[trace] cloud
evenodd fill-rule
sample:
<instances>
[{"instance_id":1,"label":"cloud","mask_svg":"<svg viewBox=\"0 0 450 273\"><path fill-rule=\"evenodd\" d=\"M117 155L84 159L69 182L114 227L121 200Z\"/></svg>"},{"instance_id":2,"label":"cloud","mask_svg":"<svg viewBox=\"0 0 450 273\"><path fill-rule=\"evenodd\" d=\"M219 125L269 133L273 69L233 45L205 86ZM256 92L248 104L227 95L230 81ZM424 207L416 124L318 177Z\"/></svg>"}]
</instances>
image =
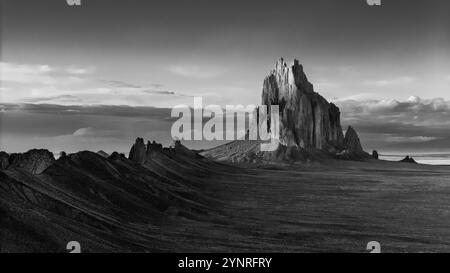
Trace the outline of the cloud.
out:
<instances>
[{"instance_id":1,"label":"cloud","mask_svg":"<svg viewBox=\"0 0 450 273\"><path fill-rule=\"evenodd\" d=\"M115 79L115 80L98 79L96 68L91 66L73 66L62 67L46 65L6 63L0 63L0 73L2 88L2 101L12 103L37 103L71 105L118 105L171 107L175 105L189 103L188 98L189 96L179 92L173 91L161 84L153 83L146 85L137 84Z\"/></svg>"},{"instance_id":2,"label":"cloud","mask_svg":"<svg viewBox=\"0 0 450 273\"><path fill-rule=\"evenodd\" d=\"M2 132L1 136L0 149L10 152L21 152L34 148L46 148L58 153L59 151L74 152L85 150L97 151L101 149L110 152L115 151L128 152L136 137L142 137L164 143L165 146L171 143L170 130L173 120L170 116L171 109L148 107L112 106L69 106L45 104L0 104L0 116Z\"/></svg>"},{"instance_id":3,"label":"cloud","mask_svg":"<svg viewBox=\"0 0 450 273\"><path fill-rule=\"evenodd\" d=\"M416 96L412 96L403 101L390 99L382 100L365 100L361 101L353 100L338 101L337 103L341 110L342 116L342 123L345 125L353 125L363 137L363 142L366 137L366 146L375 148L378 147L385 147L391 149L402 148L417 149L424 148L445 149L450 150L450 141L446 142L450 134L450 101L441 98L425 99Z\"/></svg>"},{"instance_id":4,"label":"cloud","mask_svg":"<svg viewBox=\"0 0 450 273\"><path fill-rule=\"evenodd\" d=\"M115 87L124 88L134 88L138 89L139 88L143 88L139 85L138 85L122 81L114 80L103 80L103 82L107 83Z\"/></svg>"},{"instance_id":5,"label":"cloud","mask_svg":"<svg viewBox=\"0 0 450 273\"><path fill-rule=\"evenodd\" d=\"M408 137L392 136L390 136L386 138L386 141L390 142L399 143L405 142L409 143L413 143L428 142L434 140L441 139L437 137L418 136Z\"/></svg>"},{"instance_id":6,"label":"cloud","mask_svg":"<svg viewBox=\"0 0 450 273\"><path fill-rule=\"evenodd\" d=\"M67 68L66 67L66 72L70 74L81 75L88 75L93 74L96 72L96 68L94 67L80 67L72 66Z\"/></svg>"},{"instance_id":7,"label":"cloud","mask_svg":"<svg viewBox=\"0 0 450 273\"><path fill-rule=\"evenodd\" d=\"M0 62L0 78L1 82L27 83L51 84L55 83L54 79L49 73L55 70L47 65L23 64L16 64L12 63Z\"/></svg>"},{"instance_id":8,"label":"cloud","mask_svg":"<svg viewBox=\"0 0 450 273\"><path fill-rule=\"evenodd\" d=\"M201 66L184 66L178 65L176 66L171 66L167 68L168 71L178 76L200 79L216 78L222 74L223 74L223 72L216 68L204 66L200 67Z\"/></svg>"},{"instance_id":9,"label":"cloud","mask_svg":"<svg viewBox=\"0 0 450 273\"><path fill-rule=\"evenodd\" d=\"M75 131L74 131L72 135L76 137L97 138L116 138L121 137L126 135L125 133L119 130L109 129L99 129L91 127L87 127L85 128L80 128Z\"/></svg>"},{"instance_id":10,"label":"cloud","mask_svg":"<svg viewBox=\"0 0 450 273\"><path fill-rule=\"evenodd\" d=\"M42 97L28 98L24 99L24 102L29 103L46 103L51 102L56 103L54 102L67 103L78 103L81 101L78 97L70 95L58 95L60 96Z\"/></svg>"},{"instance_id":11,"label":"cloud","mask_svg":"<svg viewBox=\"0 0 450 273\"><path fill-rule=\"evenodd\" d=\"M95 105L85 106L73 105L69 106L49 104L10 104L0 103L0 109L6 112L16 112L27 113L31 115L40 114L47 114L61 116L64 118L64 116L74 115L81 116L81 115L88 116L100 116L123 117L133 117L150 119L155 118L161 120L166 120L170 119L171 109L167 108L143 107L104 105Z\"/></svg>"},{"instance_id":12,"label":"cloud","mask_svg":"<svg viewBox=\"0 0 450 273\"><path fill-rule=\"evenodd\" d=\"M405 85L413 83L416 80L412 77L408 76L404 76L400 77L388 79L373 80L367 81L365 83L366 85L379 87L398 86Z\"/></svg>"}]
</instances>

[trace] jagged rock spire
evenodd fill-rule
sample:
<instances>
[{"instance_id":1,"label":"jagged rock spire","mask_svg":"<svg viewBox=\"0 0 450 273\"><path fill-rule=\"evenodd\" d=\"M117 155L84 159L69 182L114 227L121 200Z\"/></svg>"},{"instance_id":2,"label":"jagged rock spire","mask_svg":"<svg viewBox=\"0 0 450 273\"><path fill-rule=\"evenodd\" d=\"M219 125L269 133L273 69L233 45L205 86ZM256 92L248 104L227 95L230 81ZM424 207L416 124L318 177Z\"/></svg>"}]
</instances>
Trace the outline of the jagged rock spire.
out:
<instances>
[{"instance_id":1,"label":"jagged rock spire","mask_svg":"<svg viewBox=\"0 0 450 273\"><path fill-rule=\"evenodd\" d=\"M137 138L134 145L132 147L129 154L129 159L136 162L141 164L145 163L146 159L146 149L143 138Z\"/></svg>"},{"instance_id":2,"label":"jagged rock spire","mask_svg":"<svg viewBox=\"0 0 450 273\"><path fill-rule=\"evenodd\" d=\"M295 146L303 148L330 149L340 149L343 145L343 134L340 122L340 112L338 107L331 103L314 91L314 87L308 80L302 66L298 60L294 60L293 65L288 65L282 58L277 61L275 67L265 79L263 84L262 99L262 105L280 105L280 144L287 146Z\"/></svg>"},{"instance_id":3,"label":"jagged rock spire","mask_svg":"<svg viewBox=\"0 0 450 273\"><path fill-rule=\"evenodd\" d=\"M350 152L363 152L363 149L359 139L358 135L353 127L349 126L346 132L344 140L344 144L346 149Z\"/></svg>"}]
</instances>

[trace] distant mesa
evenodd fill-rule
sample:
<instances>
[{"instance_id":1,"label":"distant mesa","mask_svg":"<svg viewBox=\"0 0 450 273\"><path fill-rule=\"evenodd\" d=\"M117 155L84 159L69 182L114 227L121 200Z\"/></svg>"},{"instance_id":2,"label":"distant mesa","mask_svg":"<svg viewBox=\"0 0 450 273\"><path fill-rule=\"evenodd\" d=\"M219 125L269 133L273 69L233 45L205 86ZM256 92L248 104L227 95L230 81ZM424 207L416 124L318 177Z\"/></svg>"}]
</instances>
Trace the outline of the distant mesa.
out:
<instances>
[{"instance_id":1,"label":"distant mesa","mask_svg":"<svg viewBox=\"0 0 450 273\"><path fill-rule=\"evenodd\" d=\"M280 105L280 141L278 149L273 152L261 152L255 147L259 145L259 141L236 141L202 152L204 156L217 160L244 161L254 162L260 160L305 160L332 156L343 159L353 159L358 160L371 157L368 153L364 152L356 130L351 126L347 129L345 137L341 126L340 115L340 109L334 104L329 102L314 90L313 84L309 82L302 66L298 60L294 60L293 65L288 65L282 57L276 62L275 67L263 81L262 96L262 105Z\"/></svg>"},{"instance_id":2,"label":"distant mesa","mask_svg":"<svg viewBox=\"0 0 450 273\"><path fill-rule=\"evenodd\" d=\"M417 164L418 163L414 160L415 159L409 156L406 156L404 159L400 160L400 162L409 163Z\"/></svg>"}]
</instances>

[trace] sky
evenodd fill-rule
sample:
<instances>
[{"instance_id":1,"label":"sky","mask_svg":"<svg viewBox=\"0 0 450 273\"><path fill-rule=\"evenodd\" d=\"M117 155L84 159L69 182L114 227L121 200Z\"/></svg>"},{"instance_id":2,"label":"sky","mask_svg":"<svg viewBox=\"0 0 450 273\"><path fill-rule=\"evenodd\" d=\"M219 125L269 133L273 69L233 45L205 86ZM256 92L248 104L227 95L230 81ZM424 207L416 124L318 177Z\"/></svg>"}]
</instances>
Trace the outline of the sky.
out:
<instances>
[{"instance_id":1,"label":"sky","mask_svg":"<svg viewBox=\"0 0 450 273\"><path fill-rule=\"evenodd\" d=\"M174 0L154 1L82 0L82 6L68 6L65 0L1 0L0 79L0 148L13 153L43 146L53 151L106 150L128 151L135 137L142 136L164 142L170 138L170 108L178 104L193 104L193 96L201 96L205 104L260 104L263 80L280 57L290 60L299 59L316 91L341 108L343 126L352 125L357 129L366 150L377 149L386 153L413 149L421 152L450 150L449 118L450 112L450 2L445 0L382 0L382 6L368 6L365 0L336 0L256 1ZM192 148L202 145L191 143Z\"/></svg>"}]
</instances>

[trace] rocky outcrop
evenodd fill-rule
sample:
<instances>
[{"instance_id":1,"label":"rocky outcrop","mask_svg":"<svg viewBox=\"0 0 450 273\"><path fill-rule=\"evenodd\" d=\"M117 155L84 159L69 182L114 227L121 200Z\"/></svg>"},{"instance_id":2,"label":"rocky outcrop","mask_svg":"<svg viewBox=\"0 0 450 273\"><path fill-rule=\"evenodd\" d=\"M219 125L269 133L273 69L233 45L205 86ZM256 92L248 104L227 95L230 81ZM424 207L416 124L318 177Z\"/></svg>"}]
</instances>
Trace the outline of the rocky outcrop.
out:
<instances>
[{"instance_id":1,"label":"rocky outcrop","mask_svg":"<svg viewBox=\"0 0 450 273\"><path fill-rule=\"evenodd\" d=\"M353 127L349 126L346 132L344 140L344 145L345 149L349 151L351 153L359 153L363 152L363 149L359 139L358 135L354 129Z\"/></svg>"},{"instance_id":2,"label":"rocky outcrop","mask_svg":"<svg viewBox=\"0 0 450 273\"><path fill-rule=\"evenodd\" d=\"M97 154L105 158L108 158L109 156L110 155L102 150L101 150L97 152Z\"/></svg>"},{"instance_id":3,"label":"rocky outcrop","mask_svg":"<svg viewBox=\"0 0 450 273\"><path fill-rule=\"evenodd\" d=\"M146 153L146 158L151 158L154 153L157 152L164 150L162 144L156 143L155 141L151 142L149 141L147 142Z\"/></svg>"},{"instance_id":4,"label":"rocky outcrop","mask_svg":"<svg viewBox=\"0 0 450 273\"><path fill-rule=\"evenodd\" d=\"M151 142L149 140L145 146L143 138L137 138L134 145L132 147L129 154L129 159L140 164L143 164L150 161L155 155L162 152L174 154L178 154L196 158L201 156L197 153L187 148L180 143L182 141L176 140L171 147L165 148L160 144L155 141ZM116 158L117 156L113 157Z\"/></svg>"},{"instance_id":5,"label":"rocky outcrop","mask_svg":"<svg viewBox=\"0 0 450 273\"><path fill-rule=\"evenodd\" d=\"M132 147L129 154L129 159L133 161L141 164L145 163L146 157L146 147L142 138L137 138L134 145Z\"/></svg>"},{"instance_id":6,"label":"rocky outcrop","mask_svg":"<svg viewBox=\"0 0 450 273\"><path fill-rule=\"evenodd\" d=\"M65 151L61 151L60 154L59 159L63 159L67 157L67 153Z\"/></svg>"},{"instance_id":7,"label":"rocky outcrop","mask_svg":"<svg viewBox=\"0 0 450 273\"><path fill-rule=\"evenodd\" d=\"M372 158L378 160L379 159L379 155L377 151L375 150L373 150L372 154Z\"/></svg>"},{"instance_id":8,"label":"rocky outcrop","mask_svg":"<svg viewBox=\"0 0 450 273\"><path fill-rule=\"evenodd\" d=\"M265 80L263 85L262 100L262 105L279 105L280 109L280 144L287 146L295 146L308 149L309 148L332 150L338 150L342 148L344 139L340 121L340 111L338 107L331 103L314 91L313 85L309 82L303 70L302 66L296 59L291 67L281 58L276 64L275 68Z\"/></svg>"},{"instance_id":9,"label":"rocky outcrop","mask_svg":"<svg viewBox=\"0 0 450 273\"><path fill-rule=\"evenodd\" d=\"M10 166L7 168L15 167L24 170L33 175L40 174L44 171L56 161L52 153L47 150L42 149L38 150L34 149L22 154L11 154L9 158L9 162Z\"/></svg>"},{"instance_id":10,"label":"rocky outcrop","mask_svg":"<svg viewBox=\"0 0 450 273\"><path fill-rule=\"evenodd\" d=\"M9 165L9 155L5 152L0 152L0 170L2 170L6 169Z\"/></svg>"},{"instance_id":11,"label":"rocky outcrop","mask_svg":"<svg viewBox=\"0 0 450 273\"><path fill-rule=\"evenodd\" d=\"M400 162L409 163L417 164L417 163L412 157L408 156L405 157L405 158L400 161Z\"/></svg>"},{"instance_id":12,"label":"rocky outcrop","mask_svg":"<svg viewBox=\"0 0 450 273\"><path fill-rule=\"evenodd\" d=\"M295 59L292 65L288 65L284 60L280 58L275 67L265 79L263 84L262 99L262 106L278 105L280 112L279 132L280 140L278 148L270 152L261 151L260 146L263 141L254 139L252 132L260 122L259 111L257 113L257 118L251 121L244 140L238 140L210 149L201 152L200 154L213 160L239 162L301 161L307 162L329 158L336 158L348 160L362 160L370 158L370 154L364 152L356 131L351 126L347 131L345 139L340 120L340 109L335 105L329 102L319 94L314 91L314 87L308 80L300 63ZM268 127L271 123L269 111Z\"/></svg>"},{"instance_id":13,"label":"rocky outcrop","mask_svg":"<svg viewBox=\"0 0 450 273\"><path fill-rule=\"evenodd\" d=\"M119 154L119 153L115 151L107 158L112 160L116 161L114 160L126 159L126 156L122 153Z\"/></svg>"}]
</instances>

